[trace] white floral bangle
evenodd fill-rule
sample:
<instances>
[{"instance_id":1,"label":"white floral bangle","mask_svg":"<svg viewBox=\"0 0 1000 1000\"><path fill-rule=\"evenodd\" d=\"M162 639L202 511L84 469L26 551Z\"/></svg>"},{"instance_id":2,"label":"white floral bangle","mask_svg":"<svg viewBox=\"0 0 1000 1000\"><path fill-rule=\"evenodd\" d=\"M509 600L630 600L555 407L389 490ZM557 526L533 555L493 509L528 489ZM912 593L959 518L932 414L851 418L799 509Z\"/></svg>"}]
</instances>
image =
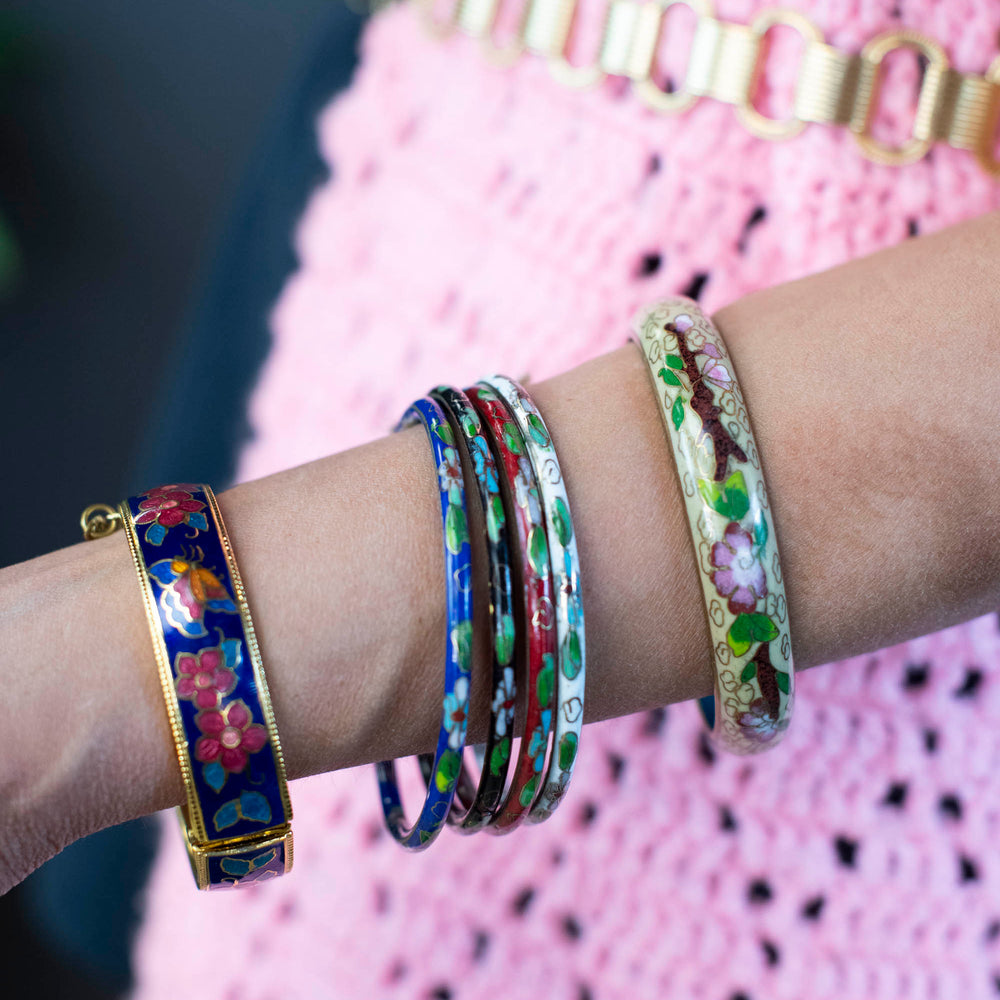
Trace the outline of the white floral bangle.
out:
<instances>
[{"instance_id":1,"label":"white floral bangle","mask_svg":"<svg viewBox=\"0 0 1000 1000\"><path fill-rule=\"evenodd\" d=\"M755 754L776 745L789 724L794 698L794 677L785 592L774 528L758 451L753 437L747 409L719 331L691 299L675 298L657 302L639 312L633 325L651 375L676 462L703 591L715 667L715 697L699 700L714 741L722 748L737 754Z\"/></svg>"}]
</instances>

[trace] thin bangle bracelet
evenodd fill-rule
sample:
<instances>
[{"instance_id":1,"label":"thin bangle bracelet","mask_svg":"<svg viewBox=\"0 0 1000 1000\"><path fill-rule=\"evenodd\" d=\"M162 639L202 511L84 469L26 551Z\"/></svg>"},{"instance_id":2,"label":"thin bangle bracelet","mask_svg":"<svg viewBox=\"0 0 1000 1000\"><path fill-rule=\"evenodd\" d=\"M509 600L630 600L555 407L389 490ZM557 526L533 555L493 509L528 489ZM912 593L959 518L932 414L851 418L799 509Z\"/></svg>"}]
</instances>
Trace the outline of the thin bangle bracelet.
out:
<instances>
[{"instance_id":1,"label":"thin bangle bracelet","mask_svg":"<svg viewBox=\"0 0 1000 1000\"><path fill-rule=\"evenodd\" d=\"M492 681L491 716L479 782L474 783L463 760L455 798L447 822L462 832L474 832L489 823L502 797L510 760L511 734L514 721L514 676L515 624L513 615L509 536L496 463L484 434L481 420L466 394L452 387L442 386L432 391L431 397L439 403L447 414L456 439L462 441L473 466L486 529L490 602ZM431 755L422 755L426 775Z\"/></svg>"},{"instance_id":2,"label":"thin bangle bracelet","mask_svg":"<svg viewBox=\"0 0 1000 1000\"><path fill-rule=\"evenodd\" d=\"M397 430L422 422L432 448L437 475L443 530L447 615L445 674L442 721L426 796L419 816L413 826L407 826L400 795L394 762L390 759L375 765L386 825L393 836L403 847L421 851L430 845L443 828L454 797L466 736L470 681L473 603L471 573L471 552L462 468L453 433L442 408L433 399L425 398L412 403L397 426Z\"/></svg>"},{"instance_id":3,"label":"thin bangle bracelet","mask_svg":"<svg viewBox=\"0 0 1000 1000\"><path fill-rule=\"evenodd\" d=\"M552 814L565 794L572 776L583 722L586 660L583 603L580 588L579 561L567 490L549 431L537 408L523 387L502 375L483 380L505 401L520 427L530 459L539 480L543 511L545 516L548 552L556 594L556 632L558 646L556 684L557 709L554 720L554 740L542 787L529 815L529 822L540 822Z\"/></svg>"},{"instance_id":4,"label":"thin bangle bracelet","mask_svg":"<svg viewBox=\"0 0 1000 1000\"><path fill-rule=\"evenodd\" d=\"M492 833L508 833L524 821L537 795L550 737L555 683L555 618L552 577L547 555L546 529L537 480L520 430L510 410L494 390L483 383L469 390L469 397L483 418L486 430L503 471L511 518L516 528L520 555L520 579L523 597L523 630L528 640L523 644L522 661L526 658L526 668L519 671L524 680L520 699L524 705L525 734L522 738L510 786L488 829ZM510 693L510 701L513 708L514 691Z\"/></svg>"},{"instance_id":5,"label":"thin bangle bracelet","mask_svg":"<svg viewBox=\"0 0 1000 1000\"><path fill-rule=\"evenodd\" d=\"M785 593L773 522L758 451L751 430L748 412L720 333L692 299L676 298L655 303L639 313L633 326L649 369L676 463L700 577L713 652L716 694L699 702L714 740L723 748L738 754L753 754L776 745L789 724L794 698L794 676Z\"/></svg>"}]
</instances>

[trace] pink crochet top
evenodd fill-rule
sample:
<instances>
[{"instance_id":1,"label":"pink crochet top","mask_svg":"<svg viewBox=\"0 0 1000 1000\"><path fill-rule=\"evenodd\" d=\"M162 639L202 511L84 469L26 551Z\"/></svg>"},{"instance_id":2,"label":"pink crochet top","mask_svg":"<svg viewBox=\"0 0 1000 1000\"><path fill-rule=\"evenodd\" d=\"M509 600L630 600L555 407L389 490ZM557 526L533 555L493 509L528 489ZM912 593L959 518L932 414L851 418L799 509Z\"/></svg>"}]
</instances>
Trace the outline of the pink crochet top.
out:
<instances>
[{"instance_id":1,"label":"pink crochet top","mask_svg":"<svg viewBox=\"0 0 1000 1000\"><path fill-rule=\"evenodd\" d=\"M413 998L797 1000L903 998L975 1000L1000 993L1000 631L994 616L801 676L793 726L781 747L754 760L714 755L693 702L586 728L571 794L552 821L505 838L444 836L423 855L407 855L384 833L372 768L324 775L294 785L297 856L294 875L249 892L206 896L193 892L180 839L170 828L153 875L136 952L140 1000L260 1000ZM409 401L443 380L462 385L496 369L540 379L623 343L633 309L656 295L698 290L709 310L757 288L813 272L1000 205L1000 191L966 154L941 147L911 167L887 168L864 161L847 131L813 126L791 142L773 144L750 137L727 106L705 101L680 117L660 117L612 85L580 93L555 84L538 58L498 70L462 35L443 42L426 37L412 8L403 5L378 16L365 35L362 64L352 88L323 112L317 133L334 178L316 191L297 233L301 263L273 312L274 345L251 404L256 438L242 457L241 477L257 477L385 434ZM942 40L959 70L983 72L995 52L1000 16L997 0L792 0L838 46L855 52L879 30L904 24ZM747 22L760 5L749 0L717 0L719 16Z\"/></svg>"}]
</instances>

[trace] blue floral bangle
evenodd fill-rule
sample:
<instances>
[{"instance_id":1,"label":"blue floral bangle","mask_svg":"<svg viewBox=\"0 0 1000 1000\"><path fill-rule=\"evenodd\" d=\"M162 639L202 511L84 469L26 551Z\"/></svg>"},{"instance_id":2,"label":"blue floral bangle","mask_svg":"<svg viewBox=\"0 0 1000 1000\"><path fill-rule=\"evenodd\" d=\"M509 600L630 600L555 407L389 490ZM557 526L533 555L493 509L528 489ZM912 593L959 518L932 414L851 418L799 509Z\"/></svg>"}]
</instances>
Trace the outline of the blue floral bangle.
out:
<instances>
[{"instance_id":1,"label":"blue floral bangle","mask_svg":"<svg viewBox=\"0 0 1000 1000\"><path fill-rule=\"evenodd\" d=\"M139 578L168 715L187 800L180 810L185 840L198 888L211 889L254 884L287 872L292 866L291 810L282 754L250 613L230 542L213 491L204 484L171 484L127 499L107 521L111 529L123 525Z\"/></svg>"},{"instance_id":2,"label":"blue floral bangle","mask_svg":"<svg viewBox=\"0 0 1000 1000\"><path fill-rule=\"evenodd\" d=\"M415 401L398 424L397 430L422 422L430 442L437 471L443 527L447 616L447 634L442 722L423 807L415 823L407 827L393 760L381 761L376 766L380 796L388 830L401 845L412 850L423 850L437 837L446 821L455 794L466 736L471 665L472 609L471 551L462 467L453 432L440 405L429 397Z\"/></svg>"}]
</instances>

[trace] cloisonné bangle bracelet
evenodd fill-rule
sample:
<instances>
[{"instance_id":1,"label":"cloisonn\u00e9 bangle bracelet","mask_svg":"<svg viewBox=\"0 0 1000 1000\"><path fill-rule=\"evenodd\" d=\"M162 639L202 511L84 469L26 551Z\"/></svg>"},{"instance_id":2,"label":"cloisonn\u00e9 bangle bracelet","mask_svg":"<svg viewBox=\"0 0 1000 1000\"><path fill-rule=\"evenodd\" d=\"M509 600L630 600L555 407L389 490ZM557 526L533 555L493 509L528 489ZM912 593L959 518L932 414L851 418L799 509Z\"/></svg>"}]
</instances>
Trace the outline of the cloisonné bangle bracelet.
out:
<instances>
[{"instance_id":1,"label":"cloisonn\u00e9 bangle bracelet","mask_svg":"<svg viewBox=\"0 0 1000 1000\"><path fill-rule=\"evenodd\" d=\"M522 697L525 707L525 735L521 740L511 784L488 829L492 833L510 832L523 822L537 795L550 738L555 681L555 631L552 576L549 563L546 530L537 481L522 434L509 409L492 388L481 383L469 390L469 397L481 416L492 446L499 458L519 547L527 669ZM514 691L509 696L510 709L514 708Z\"/></svg>"},{"instance_id":2,"label":"cloisonn\u00e9 bangle bracelet","mask_svg":"<svg viewBox=\"0 0 1000 1000\"><path fill-rule=\"evenodd\" d=\"M484 434L481 420L466 394L452 387L441 386L430 394L444 409L457 440L462 441L473 467L486 530L490 603L492 690L490 723L478 785L473 781L464 762L458 781L457 791L448 818L448 823L463 832L473 832L489 822L502 797L510 759L511 731L514 723L515 681L513 664L515 644L515 625L513 616L509 536L496 463ZM429 755L424 755L424 765L430 764Z\"/></svg>"},{"instance_id":3,"label":"cloisonn\u00e9 bangle bracelet","mask_svg":"<svg viewBox=\"0 0 1000 1000\"><path fill-rule=\"evenodd\" d=\"M185 788L186 802L180 809L183 831L198 889L251 885L290 871L293 859L292 814L279 740L255 634L240 575L216 499L209 485L173 483L123 501L118 512L139 578L169 720Z\"/></svg>"},{"instance_id":4,"label":"cloisonn\u00e9 bangle bracelet","mask_svg":"<svg viewBox=\"0 0 1000 1000\"><path fill-rule=\"evenodd\" d=\"M508 406L521 431L528 455L538 479L545 522L548 552L556 594L555 614L558 668L555 683L557 706L554 722L554 740L543 784L529 814L529 822L541 822L555 810L568 788L577 754L584 713L585 669L585 636L583 604L580 589L578 553L566 487L550 434L537 408L523 387L502 375L483 380Z\"/></svg>"},{"instance_id":5,"label":"cloisonn\u00e9 bangle bracelet","mask_svg":"<svg viewBox=\"0 0 1000 1000\"><path fill-rule=\"evenodd\" d=\"M414 402L397 425L397 431L418 423L423 425L432 448L437 477L443 528L447 621L444 693L441 725L432 768L427 775L427 792L420 814L412 826L407 826L393 760L379 762L376 767L380 796L388 830L401 845L412 850L421 850L429 846L443 828L452 803L461 766L466 737L471 662L472 610L471 552L462 466L452 430L440 405L429 397Z\"/></svg>"},{"instance_id":6,"label":"cloisonn\u00e9 bangle bracelet","mask_svg":"<svg viewBox=\"0 0 1000 1000\"><path fill-rule=\"evenodd\" d=\"M713 650L716 694L699 702L716 744L736 754L753 754L775 745L789 725L794 695L794 676L785 593L773 522L760 461L743 396L719 331L691 299L677 298L660 301L639 312L633 327L650 371L677 467L702 587Z\"/></svg>"}]
</instances>

